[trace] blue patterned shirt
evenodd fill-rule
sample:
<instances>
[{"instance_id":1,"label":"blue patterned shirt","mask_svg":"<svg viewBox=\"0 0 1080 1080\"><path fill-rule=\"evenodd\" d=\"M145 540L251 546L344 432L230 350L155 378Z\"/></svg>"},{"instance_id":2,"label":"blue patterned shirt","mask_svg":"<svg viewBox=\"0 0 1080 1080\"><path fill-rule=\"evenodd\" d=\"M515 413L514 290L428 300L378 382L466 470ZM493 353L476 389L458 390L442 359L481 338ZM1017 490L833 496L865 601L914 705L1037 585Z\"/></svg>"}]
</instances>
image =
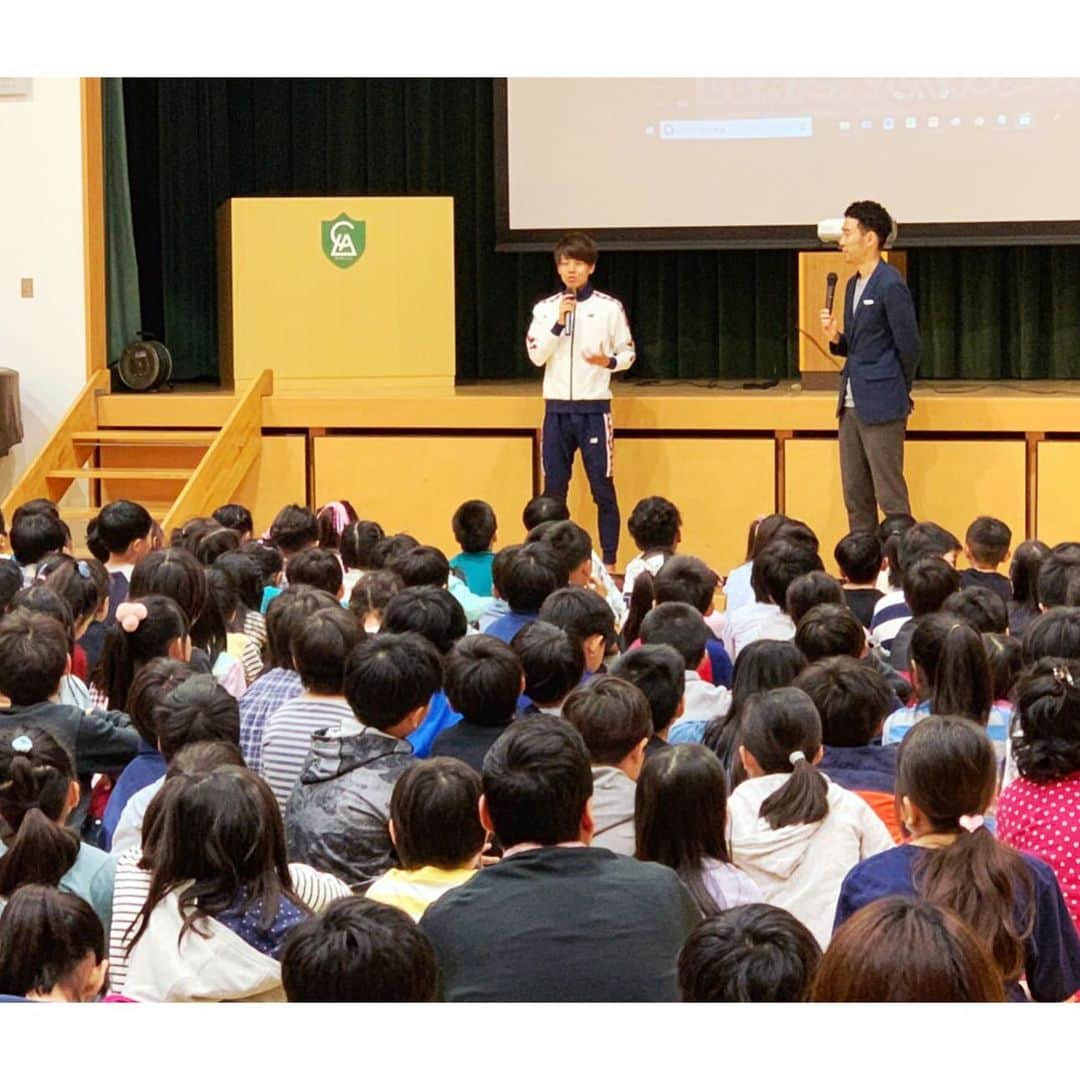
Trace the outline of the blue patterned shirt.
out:
<instances>
[{"instance_id":1,"label":"blue patterned shirt","mask_svg":"<svg viewBox=\"0 0 1080 1080\"><path fill-rule=\"evenodd\" d=\"M279 667L271 669L253 683L239 702L240 728L239 744L247 766L253 771L261 775L262 769L262 741L267 718L285 703L299 695L304 690L298 672Z\"/></svg>"}]
</instances>

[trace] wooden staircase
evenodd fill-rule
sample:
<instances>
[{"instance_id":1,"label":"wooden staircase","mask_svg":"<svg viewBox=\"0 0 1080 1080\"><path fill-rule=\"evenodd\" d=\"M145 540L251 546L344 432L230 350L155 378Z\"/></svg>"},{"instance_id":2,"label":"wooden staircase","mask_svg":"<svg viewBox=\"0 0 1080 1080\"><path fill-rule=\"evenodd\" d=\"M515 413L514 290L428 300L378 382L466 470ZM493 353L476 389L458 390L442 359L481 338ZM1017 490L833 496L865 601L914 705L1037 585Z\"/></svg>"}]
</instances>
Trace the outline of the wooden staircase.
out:
<instances>
[{"instance_id":1,"label":"wooden staircase","mask_svg":"<svg viewBox=\"0 0 1080 1080\"><path fill-rule=\"evenodd\" d=\"M57 430L3 502L2 509L9 524L15 507L33 498L46 497L60 503L62 515L72 529L75 548L85 548L85 525L106 503L123 497L142 503L167 532L192 517L206 514L232 497L261 452L262 400L273 392L273 373L267 370L235 396L232 410L220 429L194 428L111 428L98 425L98 402L109 392L110 378L108 371L97 372L85 386Z\"/></svg>"}]
</instances>

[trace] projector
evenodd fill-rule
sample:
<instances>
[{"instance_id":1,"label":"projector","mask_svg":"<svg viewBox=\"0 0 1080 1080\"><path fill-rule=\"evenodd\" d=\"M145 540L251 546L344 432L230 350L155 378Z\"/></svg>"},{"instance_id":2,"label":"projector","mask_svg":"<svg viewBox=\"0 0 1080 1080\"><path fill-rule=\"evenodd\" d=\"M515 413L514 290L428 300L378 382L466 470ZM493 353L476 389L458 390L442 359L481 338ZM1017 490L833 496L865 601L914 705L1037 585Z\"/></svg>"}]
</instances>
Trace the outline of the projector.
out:
<instances>
[{"instance_id":1,"label":"projector","mask_svg":"<svg viewBox=\"0 0 1080 1080\"><path fill-rule=\"evenodd\" d=\"M819 221L817 225L817 233L820 243L827 245L838 244L842 234L843 218L830 218ZM897 236L897 226L894 220L884 248L890 248L894 243Z\"/></svg>"}]
</instances>

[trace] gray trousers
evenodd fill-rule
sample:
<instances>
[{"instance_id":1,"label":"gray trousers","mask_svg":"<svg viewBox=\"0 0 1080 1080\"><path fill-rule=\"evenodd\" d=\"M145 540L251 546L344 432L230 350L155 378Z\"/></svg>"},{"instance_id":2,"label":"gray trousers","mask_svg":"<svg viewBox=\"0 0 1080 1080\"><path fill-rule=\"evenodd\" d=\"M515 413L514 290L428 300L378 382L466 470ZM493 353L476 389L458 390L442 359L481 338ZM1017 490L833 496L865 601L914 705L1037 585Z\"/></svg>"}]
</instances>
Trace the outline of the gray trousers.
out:
<instances>
[{"instance_id":1,"label":"gray trousers","mask_svg":"<svg viewBox=\"0 0 1080 1080\"><path fill-rule=\"evenodd\" d=\"M906 418L884 423L868 425L861 422L854 408L844 408L840 415L838 440L844 499L851 531L874 531L878 526L878 505L883 514L911 514L908 490L903 474L904 439L906 430Z\"/></svg>"}]
</instances>

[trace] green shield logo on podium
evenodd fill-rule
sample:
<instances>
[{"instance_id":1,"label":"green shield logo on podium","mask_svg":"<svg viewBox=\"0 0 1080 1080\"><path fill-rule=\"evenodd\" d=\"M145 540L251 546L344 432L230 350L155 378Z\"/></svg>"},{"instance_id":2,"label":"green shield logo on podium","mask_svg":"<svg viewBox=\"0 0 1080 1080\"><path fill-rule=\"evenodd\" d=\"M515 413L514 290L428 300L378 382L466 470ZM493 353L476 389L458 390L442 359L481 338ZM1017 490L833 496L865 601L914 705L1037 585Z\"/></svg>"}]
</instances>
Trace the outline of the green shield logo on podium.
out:
<instances>
[{"instance_id":1,"label":"green shield logo on podium","mask_svg":"<svg viewBox=\"0 0 1080 1080\"><path fill-rule=\"evenodd\" d=\"M352 219L344 211L333 220L322 222L322 247L324 253L333 265L345 269L355 264L364 252L366 243L366 229L365 222Z\"/></svg>"}]
</instances>

